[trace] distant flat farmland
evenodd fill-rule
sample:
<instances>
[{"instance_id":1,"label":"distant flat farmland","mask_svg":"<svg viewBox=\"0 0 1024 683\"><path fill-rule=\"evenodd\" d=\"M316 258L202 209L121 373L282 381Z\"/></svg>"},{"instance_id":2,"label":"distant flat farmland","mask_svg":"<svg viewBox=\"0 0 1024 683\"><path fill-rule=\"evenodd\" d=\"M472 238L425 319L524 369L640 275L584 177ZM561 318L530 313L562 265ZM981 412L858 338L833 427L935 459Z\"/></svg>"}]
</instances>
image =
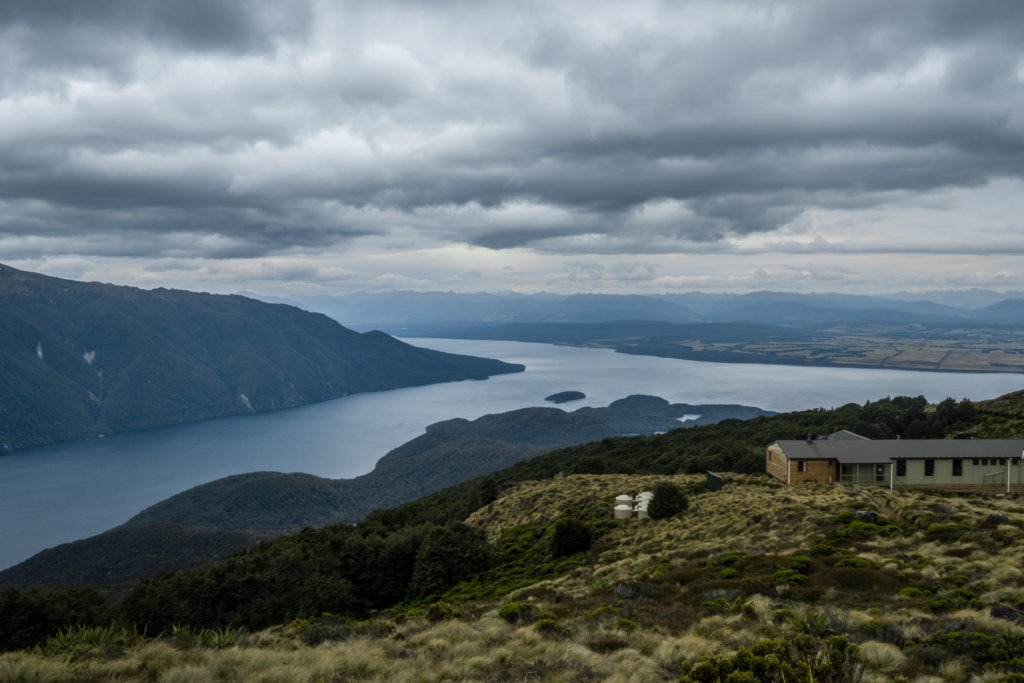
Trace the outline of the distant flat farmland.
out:
<instances>
[{"instance_id":1,"label":"distant flat farmland","mask_svg":"<svg viewBox=\"0 0 1024 683\"><path fill-rule=\"evenodd\" d=\"M806 331L802 339L791 336L783 340L762 339L721 341L697 337L673 339L664 335L657 338L601 340L603 344L623 352L722 362L743 362L961 372L1024 372L1024 329L1000 327L929 327L920 325L871 325L859 330L853 325Z\"/></svg>"},{"instance_id":2,"label":"distant flat farmland","mask_svg":"<svg viewBox=\"0 0 1024 683\"><path fill-rule=\"evenodd\" d=\"M717 323L669 323L643 320L600 323L537 323L505 324L471 328L459 334L447 329L446 334L467 339L497 339L610 349L624 353L714 362L771 364L958 372L1024 373L1024 324L898 322L894 321L859 321L835 323L800 322L789 324L727 322Z\"/></svg>"}]
</instances>

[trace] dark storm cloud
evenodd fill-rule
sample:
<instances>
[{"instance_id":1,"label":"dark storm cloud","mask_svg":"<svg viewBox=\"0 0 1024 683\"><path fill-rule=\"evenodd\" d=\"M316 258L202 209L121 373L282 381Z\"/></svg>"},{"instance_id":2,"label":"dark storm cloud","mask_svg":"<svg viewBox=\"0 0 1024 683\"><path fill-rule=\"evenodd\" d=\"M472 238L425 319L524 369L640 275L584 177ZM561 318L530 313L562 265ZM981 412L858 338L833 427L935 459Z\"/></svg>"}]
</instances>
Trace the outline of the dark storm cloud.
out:
<instances>
[{"instance_id":1,"label":"dark storm cloud","mask_svg":"<svg viewBox=\"0 0 1024 683\"><path fill-rule=\"evenodd\" d=\"M80 253L251 256L304 248L319 249L357 237L401 235L404 244L465 243L499 249L528 246L544 250L672 252L780 230L814 210L866 210L953 188L983 188L994 180L1024 175L1024 3L932 1L569 4L216 2L50 1L0 3L0 235L28 254L63 248Z\"/></svg>"},{"instance_id":2,"label":"dark storm cloud","mask_svg":"<svg viewBox=\"0 0 1024 683\"><path fill-rule=\"evenodd\" d=\"M300 2L278 3L262 0L243 2L235 0L204 0L200 2L169 2L157 0L4 0L0 4L0 26L4 26L8 39L18 40L28 63L68 64L77 62L77 66L106 66L122 50L137 40L186 50L220 52L246 52L270 50L277 40L303 30L311 17L309 8Z\"/></svg>"}]
</instances>

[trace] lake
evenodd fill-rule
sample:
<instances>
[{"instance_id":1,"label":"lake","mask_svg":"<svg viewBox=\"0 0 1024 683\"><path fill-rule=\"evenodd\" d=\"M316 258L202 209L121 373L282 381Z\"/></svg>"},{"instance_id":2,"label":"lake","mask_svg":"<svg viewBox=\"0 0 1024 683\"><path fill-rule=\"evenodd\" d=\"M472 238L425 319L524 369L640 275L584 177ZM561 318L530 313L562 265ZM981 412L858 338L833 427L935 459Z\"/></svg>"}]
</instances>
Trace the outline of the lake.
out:
<instances>
[{"instance_id":1,"label":"lake","mask_svg":"<svg viewBox=\"0 0 1024 683\"><path fill-rule=\"evenodd\" d=\"M721 364L620 354L607 350L515 342L417 339L408 341L429 348L494 358L526 365L526 372L479 381L467 381L359 395L279 412L227 418L41 448L0 457L0 569L10 566L45 548L92 535L118 525L149 505L196 485L228 475L259 470L298 471L334 478L350 478L369 471L387 451L423 433L428 424L455 417L467 418L544 404L543 397L563 390L582 390L588 398L558 407L569 410L587 405L599 407L631 394L652 394L679 403L740 403L780 411L858 403L889 396L922 394L934 402L947 397L986 399L1024 388L1024 376L1008 374L965 374L744 364Z\"/></svg>"}]
</instances>

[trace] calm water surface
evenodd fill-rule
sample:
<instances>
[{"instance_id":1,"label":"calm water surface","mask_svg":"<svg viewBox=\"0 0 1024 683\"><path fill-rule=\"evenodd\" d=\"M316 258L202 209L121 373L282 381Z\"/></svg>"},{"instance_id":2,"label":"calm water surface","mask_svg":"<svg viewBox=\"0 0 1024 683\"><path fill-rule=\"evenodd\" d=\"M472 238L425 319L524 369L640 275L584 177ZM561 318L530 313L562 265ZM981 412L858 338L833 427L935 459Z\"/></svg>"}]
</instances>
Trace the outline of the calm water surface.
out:
<instances>
[{"instance_id":1,"label":"calm water surface","mask_svg":"<svg viewBox=\"0 0 1024 683\"><path fill-rule=\"evenodd\" d=\"M947 397L985 399L1024 388L1024 376L1007 374L957 374L880 370L790 367L777 365L717 364L618 354L611 351L515 342L418 339L412 343L441 350L489 357L526 364L527 372L479 380L359 395L276 413L220 419L43 448L0 457L0 569L16 563L45 548L98 533L119 524L149 505L193 486L228 475L259 470L300 471L333 478L350 478L369 471L385 452L421 434L428 424L455 417L468 418L545 403L543 397L562 390L582 390L588 398L561 407L602 406L630 394L645 393L684 403L740 403L780 411L867 401L887 396L922 394L934 401Z\"/></svg>"}]
</instances>

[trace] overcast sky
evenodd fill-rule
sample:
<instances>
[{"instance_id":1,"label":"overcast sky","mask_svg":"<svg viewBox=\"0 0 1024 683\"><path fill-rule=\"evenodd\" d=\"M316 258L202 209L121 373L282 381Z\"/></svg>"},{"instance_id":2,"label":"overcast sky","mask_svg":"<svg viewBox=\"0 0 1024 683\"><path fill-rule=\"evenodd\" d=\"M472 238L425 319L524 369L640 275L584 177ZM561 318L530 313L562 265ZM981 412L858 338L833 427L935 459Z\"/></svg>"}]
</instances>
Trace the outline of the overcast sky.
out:
<instances>
[{"instance_id":1,"label":"overcast sky","mask_svg":"<svg viewBox=\"0 0 1024 683\"><path fill-rule=\"evenodd\" d=\"M748 2L266 2L134 0L0 0L0 263L63 277L137 285L287 295L390 289L625 292L786 290L872 293L940 288L1024 289L1024 3L1017 0L788 0Z\"/></svg>"}]
</instances>

